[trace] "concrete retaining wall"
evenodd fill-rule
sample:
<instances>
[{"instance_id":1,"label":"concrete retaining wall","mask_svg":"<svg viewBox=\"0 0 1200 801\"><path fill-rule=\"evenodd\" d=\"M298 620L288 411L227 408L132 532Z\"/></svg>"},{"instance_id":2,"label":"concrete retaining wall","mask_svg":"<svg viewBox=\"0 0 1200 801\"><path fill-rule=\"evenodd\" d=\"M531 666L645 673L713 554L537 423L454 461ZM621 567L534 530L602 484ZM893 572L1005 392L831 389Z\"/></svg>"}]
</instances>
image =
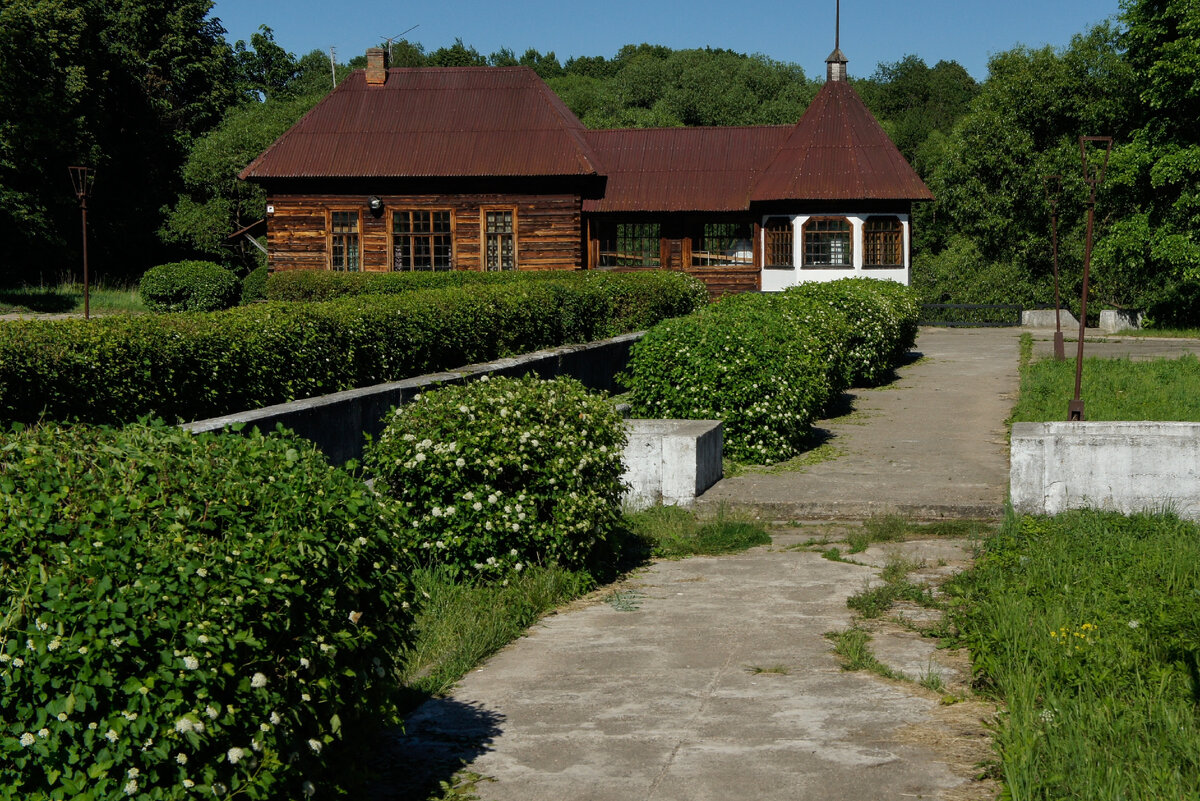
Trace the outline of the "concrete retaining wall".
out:
<instances>
[{"instance_id":1,"label":"concrete retaining wall","mask_svg":"<svg viewBox=\"0 0 1200 801\"><path fill-rule=\"evenodd\" d=\"M1045 423L1014 423L1011 436L1010 496L1016 511L1031 514L1054 514L1072 508L1099 508L1128 513L1169 509L1186 518L1200 520L1200 423L1168 422L1053 422Z\"/></svg>"},{"instance_id":2,"label":"concrete retaining wall","mask_svg":"<svg viewBox=\"0 0 1200 801\"><path fill-rule=\"evenodd\" d=\"M1068 309L1060 309L1058 313L1058 320L1056 324L1056 311L1052 309L1038 309L1036 310L1026 310L1022 312L1021 325L1026 328L1046 328L1055 329L1057 325L1061 325L1062 330L1066 332L1073 331L1078 332L1079 322Z\"/></svg>"},{"instance_id":3,"label":"concrete retaining wall","mask_svg":"<svg viewBox=\"0 0 1200 801\"><path fill-rule=\"evenodd\" d=\"M342 464L351 459L361 459L365 433L375 437L382 431L384 415L392 408L410 400L412 396L440 384L465 383L485 375L517 377L531 373L545 379L569 375L593 390L612 391L618 388L615 375L626 367L632 345L645 332L637 332L594 343L565 346L404 380L341 392L188 423L182 427L192 432L219 431L238 423L270 432L279 424L314 442L333 464Z\"/></svg>"},{"instance_id":4,"label":"concrete retaining wall","mask_svg":"<svg viewBox=\"0 0 1200 801\"><path fill-rule=\"evenodd\" d=\"M625 497L625 504L636 511L658 504L692 506L695 499L720 479L722 474L723 432L721 420L679 420L631 419L626 421L627 443L624 455L626 471L622 479L631 486Z\"/></svg>"}]
</instances>

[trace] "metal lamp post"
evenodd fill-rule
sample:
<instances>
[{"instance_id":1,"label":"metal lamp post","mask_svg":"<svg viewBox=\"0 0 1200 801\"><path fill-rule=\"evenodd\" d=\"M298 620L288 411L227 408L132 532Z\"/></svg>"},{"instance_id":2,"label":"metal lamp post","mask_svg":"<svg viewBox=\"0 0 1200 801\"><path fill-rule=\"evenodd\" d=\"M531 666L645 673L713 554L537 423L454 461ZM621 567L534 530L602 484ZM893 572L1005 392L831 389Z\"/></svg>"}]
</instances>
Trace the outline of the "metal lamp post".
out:
<instances>
[{"instance_id":1,"label":"metal lamp post","mask_svg":"<svg viewBox=\"0 0 1200 801\"><path fill-rule=\"evenodd\" d=\"M87 199L91 191L95 178L95 170L85 166L70 166L70 171L73 187L80 204L82 223L82 248L84 291L84 307L85 319L90 319L90 295L87 244Z\"/></svg>"},{"instance_id":2,"label":"metal lamp post","mask_svg":"<svg viewBox=\"0 0 1200 801\"><path fill-rule=\"evenodd\" d=\"M1057 361L1065 361L1065 351L1064 340L1061 325L1061 312L1057 228L1057 208L1062 189L1062 177L1058 175L1043 176L1045 192L1051 211L1053 266L1056 324L1056 330L1054 338L1054 356Z\"/></svg>"},{"instance_id":3,"label":"metal lamp post","mask_svg":"<svg viewBox=\"0 0 1200 801\"><path fill-rule=\"evenodd\" d=\"M1094 223L1094 213L1097 187L1102 181L1106 172L1113 141L1112 137L1082 136L1079 139L1084 179L1089 188L1082 291L1081 303L1080 326L1078 340L1074 395L1068 406L1068 421L1081 421L1085 420L1084 403L1081 397L1082 364L1085 334L1087 304ZM1088 142L1095 143L1104 153L1103 161L1089 165L1088 150Z\"/></svg>"}]
</instances>

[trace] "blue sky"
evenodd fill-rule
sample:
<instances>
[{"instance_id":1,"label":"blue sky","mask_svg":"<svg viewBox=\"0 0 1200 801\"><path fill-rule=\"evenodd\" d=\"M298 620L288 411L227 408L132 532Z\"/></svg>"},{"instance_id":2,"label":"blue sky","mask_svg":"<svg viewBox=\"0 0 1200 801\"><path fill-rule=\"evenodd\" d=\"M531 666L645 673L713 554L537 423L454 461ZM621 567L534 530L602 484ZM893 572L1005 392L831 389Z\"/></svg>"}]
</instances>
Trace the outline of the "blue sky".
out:
<instances>
[{"instance_id":1,"label":"blue sky","mask_svg":"<svg viewBox=\"0 0 1200 801\"><path fill-rule=\"evenodd\" d=\"M799 63L810 77L824 77L824 58L833 50L835 0L761 0L754 2L627 0L581 3L570 0L519 0L507 3L459 0L453 3L409 3L390 0L217 0L211 15L221 19L230 42L249 38L261 23L273 28L277 43L298 56L317 48L327 53L331 45L342 62L415 25L407 37L431 50L451 44L458 36L485 55L506 46L520 54L529 47L555 52L562 62L570 56L599 55L610 57L624 44L646 42L677 48L713 46ZM988 56L1021 45L1063 47L1077 34L1119 12L1119 0L992 0L843 0L841 14L841 44L852 76L869 77L878 62L895 62L911 52L932 65L941 60L956 60L980 81L986 77Z\"/></svg>"}]
</instances>

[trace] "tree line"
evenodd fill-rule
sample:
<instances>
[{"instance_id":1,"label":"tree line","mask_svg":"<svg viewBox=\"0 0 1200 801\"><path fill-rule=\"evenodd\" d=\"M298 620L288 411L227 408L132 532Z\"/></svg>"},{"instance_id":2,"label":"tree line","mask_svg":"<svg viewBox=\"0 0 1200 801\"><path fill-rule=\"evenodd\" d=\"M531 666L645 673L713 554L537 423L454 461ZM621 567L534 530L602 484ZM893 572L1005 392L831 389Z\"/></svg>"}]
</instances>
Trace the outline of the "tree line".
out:
<instances>
[{"instance_id":1,"label":"tree line","mask_svg":"<svg viewBox=\"0 0 1200 801\"><path fill-rule=\"evenodd\" d=\"M1083 187L1077 136L1112 135L1116 140L1107 178L1101 188L1094 268L1096 297L1104 304L1145 307L1164 297L1185 297L1200 280L1200 8L1190 0L1124 0L1119 17L1075 36L1066 48L1016 48L994 55L982 84L952 60L929 65L916 54L882 65L852 84L938 198L916 208L914 281L930 301L1037 303L1050 300L1049 210L1041 178L1058 173L1065 187L1059 205L1065 292L1076 291L1082 262ZM169 11L147 0L0 0L0 229L0 281L19 282L76 269L79 217L66 166L87 163L99 172L90 216L93 258L102 274L135 276L152 264L175 257L203 255L244 271L255 264L258 252L228 235L261 217L265 199L260 189L235 179L238 172L364 59L333 65L321 50L297 57L278 43L265 25L247 41L228 43L208 0L181 0ZM535 70L589 128L785 124L797 121L821 85L796 64L717 48L675 50L652 44L627 45L613 55L567 58L530 48L520 55L506 48L485 56L460 40L428 52L420 43L403 40L389 44L392 66L527 66Z\"/></svg>"}]
</instances>

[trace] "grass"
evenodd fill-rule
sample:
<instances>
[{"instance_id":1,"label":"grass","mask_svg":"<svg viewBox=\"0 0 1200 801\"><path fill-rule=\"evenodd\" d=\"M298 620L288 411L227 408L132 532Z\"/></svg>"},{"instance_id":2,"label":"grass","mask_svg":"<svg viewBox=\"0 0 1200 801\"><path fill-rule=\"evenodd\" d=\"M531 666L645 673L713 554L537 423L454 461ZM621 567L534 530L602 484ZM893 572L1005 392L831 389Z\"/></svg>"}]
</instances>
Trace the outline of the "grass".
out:
<instances>
[{"instance_id":1,"label":"grass","mask_svg":"<svg viewBox=\"0 0 1200 801\"><path fill-rule=\"evenodd\" d=\"M634 535L648 543L653 556L663 558L681 558L698 555L714 555L745 550L751 547L770 544L771 538L762 525L749 519L745 519L721 506L711 518L700 518L685 509L672 506L660 506L628 515L627 520Z\"/></svg>"},{"instance_id":2,"label":"grass","mask_svg":"<svg viewBox=\"0 0 1200 801\"><path fill-rule=\"evenodd\" d=\"M831 632L824 635L834 643L834 652L842 659L844 671L866 670L889 679L904 680L904 676L888 667L876 658L869 647L871 636L867 630L858 626L838 632Z\"/></svg>"},{"instance_id":3,"label":"grass","mask_svg":"<svg viewBox=\"0 0 1200 801\"><path fill-rule=\"evenodd\" d=\"M1086 400L1086 417L1091 421L1142 420L1200 422L1200 360L1189 354L1178 358L1136 362L1125 359L1084 358L1081 395ZM1074 394L1075 360L1059 362L1052 359L1029 361L1022 359L1020 396L1012 414L1011 422L1039 422L1066 419L1067 404Z\"/></svg>"},{"instance_id":4,"label":"grass","mask_svg":"<svg viewBox=\"0 0 1200 801\"><path fill-rule=\"evenodd\" d=\"M944 520L927 523L918 523L900 515L881 515L865 520L860 530L851 529L847 534L848 553L853 554L862 552L873 543L901 541L918 537L946 537L975 539L980 537L991 527L986 522L972 520Z\"/></svg>"},{"instance_id":5,"label":"grass","mask_svg":"<svg viewBox=\"0 0 1200 801\"><path fill-rule=\"evenodd\" d=\"M894 558L889 560L881 572L882 584L865 586L863 590L847 598L847 607L859 613L863 619L879 618L900 600L906 600L924 606L934 608L938 607L929 586L908 581L907 574L921 565L901 558Z\"/></svg>"},{"instance_id":6,"label":"grass","mask_svg":"<svg viewBox=\"0 0 1200 801\"><path fill-rule=\"evenodd\" d=\"M1200 339L1200 329L1191 328L1183 329L1163 329L1150 328L1146 329L1141 329L1122 331L1116 336L1126 337L1163 338L1177 338Z\"/></svg>"},{"instance_id":7,"label":"grass","mask_svg":"<svg viewBox=\"0 0 1200 801\"><path fill-rule=\"evenodd\" d=\"M84 293L82 284L65 282L55 286L31 286L0 289L0 314L16 313L27 314L63 313L82 314L84 310ZM109 286L101 284L90 286L88 296L90 314L123 314L147 312L135 286Z\"/></svg>"},{"instance_id":8,"label":"grass","mask_svg":"<svg viewBox=\"0 0 1200 801\"><path fill-rule=\"evenodd\" d=\"M1094 512L1076 512L1049 518L1009 516L1000 532L989 539L974 568L953 579L945 588L956 600L951 612L961 640L971 651L979 687L1004 707L993 728L1005 798L1110 801L1118 799L1195 799L1200 779L1200 527L1170 516L1123 516Z\"/></svg>"},{"instance_id":9,"label":"grass","mask_svg":"<svg viewBox=\"0 0 1200 801\"><path fill-rule=\"evenodd\" d=\"M790 670L787 666L780 664L767 666L749 665L745 666L746 671L752 675L761 675L765 674L778 675L790 675Z\"/></svg>"}]
</instances>

